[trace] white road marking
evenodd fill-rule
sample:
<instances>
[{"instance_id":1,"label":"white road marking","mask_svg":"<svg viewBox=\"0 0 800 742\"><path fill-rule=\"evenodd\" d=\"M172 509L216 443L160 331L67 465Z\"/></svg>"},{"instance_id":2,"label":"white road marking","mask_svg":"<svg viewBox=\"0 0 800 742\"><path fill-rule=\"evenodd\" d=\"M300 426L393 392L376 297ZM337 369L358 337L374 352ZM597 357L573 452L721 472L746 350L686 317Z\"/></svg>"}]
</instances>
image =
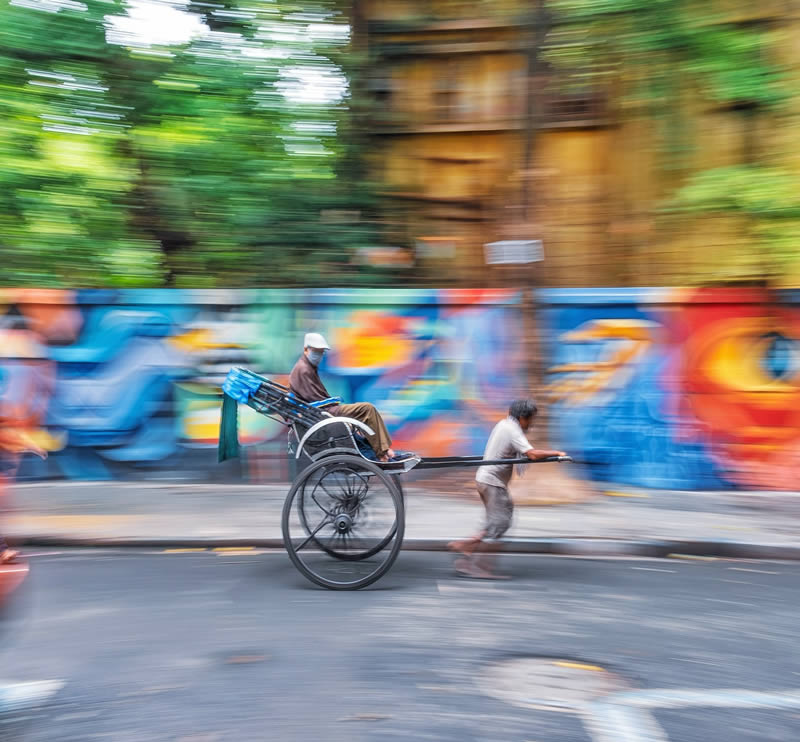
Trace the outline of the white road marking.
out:
<instances>
[{"instance_id":1,"label":"white road marking","mask_svg":"<svg viewBox=\"0 0 800 742\"><path fill-rule=\"evenodd\" d=\"M650 689L652 690L623 691L585 705L580 710L585 727L594 742L669 742L668 738L651 713L650 709L668 709L698 707L765 709L800 709L800 689L789 689L778 692L764 692L741 689Z\"/></svg>"},{"instance_id":2,"label":"white road marking","mask_svg":"<svg viewBox=\"0 0 800 742\"><path fill-rule=\"evenodd\" d=\"M48 680L16 683L0 685L0 712L7 713L34 708L43 703L61 689L65 685L63 680Z\"/></svg>"},{"instance_id":3,"label":"white road marking","mask_svg":"<svg viewBox=\"0 0 800 742\"><path fill-rule=\"evenodd\" d=\"M588 705L583 711L583 723L594 742L669 742L668 737L652 715L645 709L631 707L602 701L598 701Z\"/></svg>"},{"instance_id":4,"label":"white road marking","mask_svg":"<svg viewBox=\"0 0 800 742\"><path fill-rule=\"evenodd\" d=\"M789 689L777 692L765 692L740 689L652 689L639 691L618 693L611 697L614 703L644 708L659 709L696 707L794 709L800 707L800 689Z\"/></svg>"},{"instance_id":5,"label":"white road marking","mask_svg":"<svg viewBox=\"0 0 800 742\"><path fill-rule=\"evenodd\" d=\"M60 555L64 553L60 551L28 552L23 550L20 555L20 558L24 560L24 559L37 557L47 557L51 556Z\"/></svg>"},{"instance_id":6,"label":"white road marking","mask_svg":"<svg viewBox=\"0 0 800 742\"><path fill-rule=\"evenodd\" d=\"M655 568L635 567L630 568L634 570L644 571L659 572L670 573L674 573L677 571L675 570L659 569Z\"/></svg>"},{"instance_id":7,"label":"white road marking","mask_svg":"<svg viewBox=\"0 0 800 742\"><path fill-rule=\"evenodd\" d=\"M751 603L747 602L735 601L725 600L721 599L705 598L706 601L720 603L751 607L757 607L756 604Z\"/></svg>"},{"instance_id":8,"label":"white road marking","mask_svg":"<svg viewBox=\"0 0 800 742\"><path fill-rule=\"evenodd\" d=\"M453 584L437 581L437 585L439 593L469 593L473 594L479 592L484 592L499 593L500 591L495 583L477 580L470 581L465 579L461 584Z\"/></svg>"}]
</instances>

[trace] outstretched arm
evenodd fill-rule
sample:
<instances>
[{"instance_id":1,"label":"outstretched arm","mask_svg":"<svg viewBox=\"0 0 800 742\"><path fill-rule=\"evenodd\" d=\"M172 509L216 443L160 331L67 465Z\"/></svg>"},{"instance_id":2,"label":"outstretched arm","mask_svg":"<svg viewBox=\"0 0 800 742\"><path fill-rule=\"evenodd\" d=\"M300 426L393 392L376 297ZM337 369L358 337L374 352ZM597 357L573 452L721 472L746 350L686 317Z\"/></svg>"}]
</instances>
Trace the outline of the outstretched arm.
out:
<instances>
[{"instance_id":1,"label":"outstretched arm","mask_svg":"<svg viewBox=\"0 0 800 742\"><path fill-rule=\"evenodd\" d=\"M553 450L546 450L533 448L525 436L521 429L518 429L512 437L512 442L517 452L522 456L526 456L531 460L535 461L557 456L565 456L565 452Z\"/></svg>"},{"instance_id":2,"label":"outstretched arm","mask_svg":"<svg viewBox=\"0 0 800 742\"><path fill-rule=\"evenodd\" d=\"M526 456L533 461L559 456L566 456L566 453L562 451L535 449L536 448L526 451Z\"/></svg>"}]
</instances>

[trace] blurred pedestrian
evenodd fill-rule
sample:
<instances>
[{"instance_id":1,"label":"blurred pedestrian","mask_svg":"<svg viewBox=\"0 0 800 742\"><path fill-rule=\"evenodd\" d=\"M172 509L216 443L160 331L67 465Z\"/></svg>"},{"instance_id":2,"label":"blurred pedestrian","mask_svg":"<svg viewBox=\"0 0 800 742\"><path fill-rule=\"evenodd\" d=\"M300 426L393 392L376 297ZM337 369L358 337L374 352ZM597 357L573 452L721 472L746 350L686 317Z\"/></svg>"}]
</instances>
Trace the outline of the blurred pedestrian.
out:
<instances>
[{"instance_id":1,"label":"blurred pedestrian","mask_svg":"<svg viewBox=\"0 0 800 742\"><path fill-rule=\"evenodd\" d=\"M5 495L8 488L13 481L17 471L21 454L25 452L30 452L47 459L47 452L36 444L27 434L13 427L9 419L0 419L0 496ZM0 564L6 564L14 562L18 555L17 551L9 547L4 538L0 535Z\"/></svg>"},{"instance_id":2,"label":"blurred pedestrian","mask_svg":"<svg viewBox=\"0 0 800 742\"><path fill-rule=\"evenodd\" d=\"M499 549L499 540L510 527L513 513L513 504L508 491L508 485L513 475L513 465L500 463L483 466L478 469L476 476L477 489L486 510L486 525L480 532L470 538L450 543L448 548L463 555L455 562L456 571L460 576L484 579L506 579L492 570L494 558L493 553ZM512 402L506 418L497 423L490 435L482 459L488 461L526 457L532 461L567 455L563 451L535 449L528 440L525 434L535 419L538 410L534 400L520 399Z\"/></svg>"}]
</instances>

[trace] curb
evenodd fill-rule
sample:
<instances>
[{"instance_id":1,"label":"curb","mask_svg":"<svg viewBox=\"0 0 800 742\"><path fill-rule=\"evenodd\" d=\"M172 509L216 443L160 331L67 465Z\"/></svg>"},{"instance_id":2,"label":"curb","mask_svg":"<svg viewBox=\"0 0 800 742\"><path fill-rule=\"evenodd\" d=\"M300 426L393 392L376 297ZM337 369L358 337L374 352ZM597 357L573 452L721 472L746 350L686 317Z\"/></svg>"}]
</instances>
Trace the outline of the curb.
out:
<instances>
[{"instance_id":1,"label":"curb","mask_svg":"<svg viewBox=\"0 0 800 742\"><path fill-rule=\"evenodd\" d=\"M684 541L680 540L623 540L592 538L512 538L503 541L501 551L505 553L534 554L573 556L673 558L688 557L779 560L800 560L800 545L707 540ZM247 539L243 538L87 538L37 535L13 537L15 545L31 547L98 548L239 548L252 547L284 550L282 538ZM403 549L409 551L446 551L450 539L405 539Z\"/></svg>"}]
</instances>

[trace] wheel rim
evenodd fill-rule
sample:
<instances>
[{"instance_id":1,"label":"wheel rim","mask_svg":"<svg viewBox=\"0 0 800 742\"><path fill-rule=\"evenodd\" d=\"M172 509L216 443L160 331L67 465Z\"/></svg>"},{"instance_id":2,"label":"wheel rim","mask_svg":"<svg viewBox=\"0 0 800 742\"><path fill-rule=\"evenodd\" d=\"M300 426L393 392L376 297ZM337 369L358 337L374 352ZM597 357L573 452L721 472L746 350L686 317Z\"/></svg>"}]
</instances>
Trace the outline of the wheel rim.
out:
<instances>
[{"instance_id":1,"label":"wheel rim","mask_svg":"<svg viewBox=\"0 0 800 742\"><path fill-rule=\"evenodd\" d=\"M292 560L301 572L318 584L337 589L353 589L370 583L382 575L394 561L402 539L402 526L398 536L398 525L402 520L402 502L395 484L375 466L352 457L343 456L329 462L319 462L300 477L290 492L284 508L284 542Z\"/></svg>"}]
</instances>

